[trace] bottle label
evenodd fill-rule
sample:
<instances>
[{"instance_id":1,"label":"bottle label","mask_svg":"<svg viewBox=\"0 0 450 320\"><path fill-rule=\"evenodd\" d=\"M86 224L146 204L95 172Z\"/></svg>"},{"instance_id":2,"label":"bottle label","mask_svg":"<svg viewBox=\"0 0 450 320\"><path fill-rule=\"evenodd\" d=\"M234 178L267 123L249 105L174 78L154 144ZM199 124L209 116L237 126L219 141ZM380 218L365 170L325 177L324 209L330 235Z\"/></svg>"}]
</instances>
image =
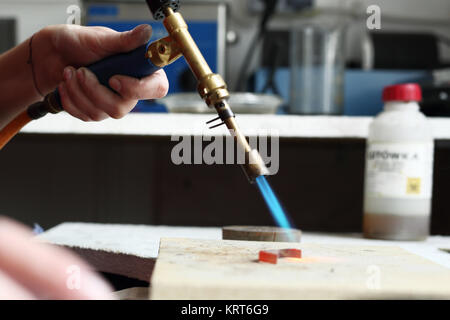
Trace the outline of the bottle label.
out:
<instances>
[{"instance_id":1,"label":"bottle label","mask_svg":"<svg viewBox=\"0 0 450 320\"><path fill-rule=\"evenodd\" d=\"M379 198L401 198L430 199L432 190L433 157L434 149L433 142L427 143L369 143L366 152L365 192L367 196Z\"/></svg>"}]
</instances>

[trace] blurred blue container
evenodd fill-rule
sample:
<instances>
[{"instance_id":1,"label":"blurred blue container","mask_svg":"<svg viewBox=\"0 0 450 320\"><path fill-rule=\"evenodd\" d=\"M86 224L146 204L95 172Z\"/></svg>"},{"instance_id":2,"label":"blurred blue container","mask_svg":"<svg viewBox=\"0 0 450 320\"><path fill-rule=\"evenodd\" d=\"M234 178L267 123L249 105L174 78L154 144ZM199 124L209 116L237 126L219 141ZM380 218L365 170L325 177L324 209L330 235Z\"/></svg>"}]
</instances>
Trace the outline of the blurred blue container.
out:
<instances>
[{"instance_id":1,"label":"blurred blue container","mask_svg":"<svg viewBox=\"0 0 450 320\"><path fill-rule=\"evenodd\" d=\"M353 116L373 116L381 112L383 106L382 97L382 91L385 86L399 83L423 81L431 79L431 75L428 71L388 70L376 70L366 71L358 69L345 70L344 82L344 115ZM290 96L290 73L288 68L279 68L275 74L275 83L283 99L289 102ZM267 80L268 70L262 69L255 74L255 88L256 92L260 92L264 87Z\"/></svg>"}]
</instances>

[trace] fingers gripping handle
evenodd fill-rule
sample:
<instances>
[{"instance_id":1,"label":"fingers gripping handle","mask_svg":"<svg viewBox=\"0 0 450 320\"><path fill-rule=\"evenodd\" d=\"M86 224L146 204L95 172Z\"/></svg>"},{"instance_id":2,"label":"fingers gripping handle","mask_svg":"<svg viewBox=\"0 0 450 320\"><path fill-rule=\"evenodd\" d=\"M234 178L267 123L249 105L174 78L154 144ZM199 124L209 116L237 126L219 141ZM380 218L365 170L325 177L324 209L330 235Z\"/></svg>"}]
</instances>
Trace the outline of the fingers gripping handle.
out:
<instances>
[{"instance_id":1,"label":"fingers gripping handle","mask_svg":"<svg viewBox=\"0 0 450 320\"><path fill-rule=\"evenodd\" d=\"M161 68L156 67L146 55L149 44L147 44L127 53L123 53L112 56L93 64L88 67L97 77L101 84L110 88L108 82L111 77L115 75L124 75L137 78L142 78L150 75Z\"/></svg>"},{"instance_id":2,"label":"fingers gripping handle","mask_svg":"<svg viewBox=\"0 0 450 320\"><path fill-rule=\"evenodd\" d=\"M148 46L151 44L148 43L129 52L123 53L108 57L100 61L90 65L87 68L94 73L101 84L111 89L109 85L109 79L115 75L123 75L138 78L142 78L150 75L162 68L154 65L150 59L146 55ZM60 110L63 110L58 88L53 93L56 103Z\"/></svg>"}]
</instances>

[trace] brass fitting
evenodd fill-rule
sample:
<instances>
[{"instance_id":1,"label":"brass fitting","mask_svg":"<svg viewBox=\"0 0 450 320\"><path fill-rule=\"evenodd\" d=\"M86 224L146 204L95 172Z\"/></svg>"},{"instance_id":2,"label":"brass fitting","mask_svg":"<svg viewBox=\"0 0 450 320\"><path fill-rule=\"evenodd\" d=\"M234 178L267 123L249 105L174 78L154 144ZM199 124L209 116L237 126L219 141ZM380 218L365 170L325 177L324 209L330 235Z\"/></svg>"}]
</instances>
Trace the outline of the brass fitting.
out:
<instances>
[{"instance_id":1,"label":"brass fitting","mask_svg":"<svg viewBox=\"0 0 450 320\"><path fill-rule=\"evenodd\" d=\"M148 59L150 59L155 66L162 68L170 64L182 56L182 53L176 42L169 36L156 41L150 44L147 51L146 55Z\"/></svg>"},{"instance_id":2,"label":"brass fitting","mask_svg":"<svg viewBox=\"0 0 450 320\"><path fill-rule=\"evenodd\" d=\"M205 101L207 105L211 107L216 105L218 103L229 98L229 93L226 84L223 79L220 75L211 73L205 77L198 80L198 92Z\"/></svg>"},{"instance_id":3,"label":"brass fitting","mask_svg":"<svg viewBox=\"0 0 450 320\"><path fill-rule=\"evenodd\" d=\"M230 96L225 82L221 76L212 72L209 66L189 32L187 24L180 13L176 13L169 7L164 10L166 17L163 23L170 36L177 44L195 76L198 81L198 91L200 95L205 101L209 107L213 107L218 103L228 98Z\"/></svg>"}]
</instances>

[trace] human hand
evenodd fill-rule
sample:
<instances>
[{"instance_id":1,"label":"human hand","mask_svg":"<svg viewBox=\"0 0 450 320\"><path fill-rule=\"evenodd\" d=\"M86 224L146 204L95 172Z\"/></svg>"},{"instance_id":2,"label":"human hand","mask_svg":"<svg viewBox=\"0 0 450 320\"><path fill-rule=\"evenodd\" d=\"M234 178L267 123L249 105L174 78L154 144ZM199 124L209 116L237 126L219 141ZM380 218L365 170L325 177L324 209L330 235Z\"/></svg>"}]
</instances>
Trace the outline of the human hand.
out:
<instances>
[{"instance_id":1,"label":"human hand","mask_svg":"<svg viewBox=\"0 0 450 320\"><path fill-rule=\"evenodd\" d=\"M79 258L67 251L52 245L41 243L33 239L32 233L23 226L7 218L0 217L0 299L113 299L112 290L109 285L93 272L89 266ZM79 281L79 286L71 282L70 277L79 277L73 281Z\"/></svg>"},{"instance_id":2,"label":"human hand","mask_svg":"<svg viewBox=\"0 0 450 320\"><path fill-rule=\"evenodd\" d=\"M164 71L160 70L149 76L141 79L120 75L113 76L109 81L110 86L115 92L100 84L94 74L86 68L82 67L117 53L130 51L148 42L151 35L151 27L147 25L141 25L130 31L120 33L106 27L85 27L73 25L57 25L47 27L35 34L32 44L32 54L33 64L36 76L36 85L44 95L58 87L64 110L73 116L85 121L100 121L109 117L117 119L123 117L134 108L138 100L160 98L167 94L169 84Z\"/></svg>"}]
</instances>

